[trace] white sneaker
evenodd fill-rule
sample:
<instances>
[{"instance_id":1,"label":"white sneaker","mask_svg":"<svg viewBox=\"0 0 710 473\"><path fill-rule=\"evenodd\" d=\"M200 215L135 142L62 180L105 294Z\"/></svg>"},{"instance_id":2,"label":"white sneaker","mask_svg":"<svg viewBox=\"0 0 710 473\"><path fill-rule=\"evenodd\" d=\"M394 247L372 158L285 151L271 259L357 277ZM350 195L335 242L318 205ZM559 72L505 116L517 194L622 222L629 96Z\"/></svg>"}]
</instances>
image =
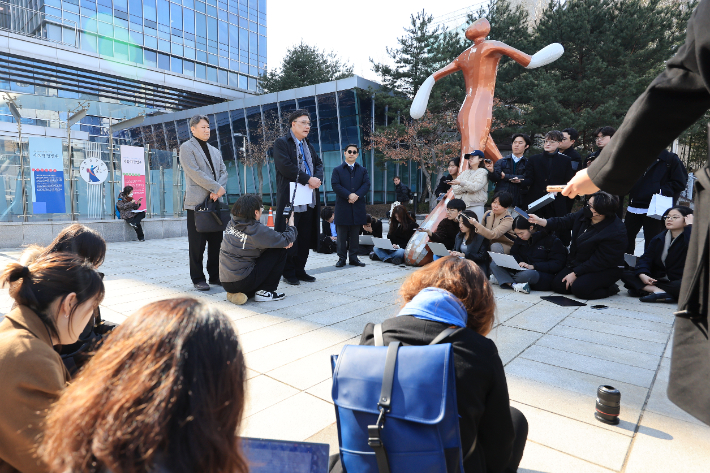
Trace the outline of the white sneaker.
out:
<instances>
[{"instance_id":1,"label":"white sneaker","mask_svg":"<svg viewBox=\"0 0 710 473\"><path fill-rule=\"evenodd\" d=\"M276 301L281 300L285 298L285 294L283 293L271 292L262 290L256 292L254 299L257 302L263 302Z\"/></svg>"},{"instance_id":2,"label":"white sneaker","mask_svg":"<svg viewBox=\"0 0 710 473\"><path fill-rule=\"evenodd\" d=\"M527 294L531 293L530 292L530 288L528 283L515 283L511 285L515 292L519 292Z\"/></svg>"},{"instance_id":3,"label":"white sneaker","mask_svg":"<svg viewBox=\"0 0 710 473\"><path fill-rule=\"evenodd\" d=\"M499 283L496 277L492 274L491 273L489 280L490 284L499 285Z\"/></svg>"}]
</instances>

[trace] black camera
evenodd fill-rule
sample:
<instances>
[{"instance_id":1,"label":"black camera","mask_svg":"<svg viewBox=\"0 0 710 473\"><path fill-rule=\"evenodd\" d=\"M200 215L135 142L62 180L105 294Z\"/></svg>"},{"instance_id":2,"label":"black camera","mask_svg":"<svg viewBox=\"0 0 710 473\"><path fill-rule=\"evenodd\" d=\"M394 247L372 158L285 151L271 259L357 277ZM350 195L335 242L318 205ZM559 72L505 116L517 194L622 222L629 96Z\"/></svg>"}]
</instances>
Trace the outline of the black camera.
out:
<instances>
[{"instance_id":1,"label":"black camera","mask_svg":"<svg viewBox=\"0 0 710 473\"><path fill-rule=\"evenodd\" d=\"M602 385L598 387L597 393L595 418L604 423L612 425L616 425L619 423L620 405L620 392L612 386Z\"/></svg>"},{"instance_id":2,"label":"black camera","mask_svg":"<svg viewBox=\"0 0 710 473\"><path fill-rule=\"evenodd\" d=\"M287 219L290 215L292 210L291 206L286 206L283 211L283 217L284 215Z\"/></svg>"}]
</instances>

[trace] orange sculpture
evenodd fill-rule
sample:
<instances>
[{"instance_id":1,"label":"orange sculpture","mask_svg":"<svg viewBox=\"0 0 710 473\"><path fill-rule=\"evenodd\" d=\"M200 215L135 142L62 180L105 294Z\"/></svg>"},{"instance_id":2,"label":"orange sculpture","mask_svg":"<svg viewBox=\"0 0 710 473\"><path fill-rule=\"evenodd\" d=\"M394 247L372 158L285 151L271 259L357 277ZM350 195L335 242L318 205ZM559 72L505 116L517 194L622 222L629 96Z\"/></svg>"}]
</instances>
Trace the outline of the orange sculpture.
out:
<instances>
[{"instance_id":1,"label":"orange sculpture","mask_svg":"<svg viewBox=\"0 0 710 473\"><path fill-rule=\"evenodd\" d=\"M498 64L503 55L508 56L527 69L532 69L551 63L560 57L564 51L563 46L556 42L547 46L531 56L499 41L485 40L490 31L490 24L487 19L481 18L469 26L465 32L465 36L474 43L452 62L427 78L418 91L410 108L410 115L415 119L421 118L425 112L430 93L436 81L457 71L462 71L465 79L466 97L459 111L457 123L461 138L461 157L476 150L482 150L487 158L495 162L502 157L490 135L495 84ZM424 232L417 232L410 240L405 251L406 263L414 265L422 265L431 261L431 253L427 246L429 236ZM428 216L421 227L434 230L445 215L446 204L453 196L451 189L446 196ZM460 173L467 169L468 161L462 158Z\"/></svg>"}]
</instances>

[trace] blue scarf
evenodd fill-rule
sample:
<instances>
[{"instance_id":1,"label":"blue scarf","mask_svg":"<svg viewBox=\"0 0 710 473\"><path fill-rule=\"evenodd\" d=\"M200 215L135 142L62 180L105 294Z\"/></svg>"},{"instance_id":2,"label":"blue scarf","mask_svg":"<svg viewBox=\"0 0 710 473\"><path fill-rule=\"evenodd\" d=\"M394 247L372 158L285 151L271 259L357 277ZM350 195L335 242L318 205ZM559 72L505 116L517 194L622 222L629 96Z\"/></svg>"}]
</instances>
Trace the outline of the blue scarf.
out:
<instances>
[{"instance_id":1,"label":"blue scarf","mask_svg":"<svg viewBox=\"0 0 710 473\"><path fill-rule=\"evenodd\" d=\"M408 303L403 307L397 316L407 315L411 315L421 319L444 323L460 327L466 327L467 319L467 312L460 300L448 291L438 288L429 287L422 290Z\"/></svg>"}]
</instances>

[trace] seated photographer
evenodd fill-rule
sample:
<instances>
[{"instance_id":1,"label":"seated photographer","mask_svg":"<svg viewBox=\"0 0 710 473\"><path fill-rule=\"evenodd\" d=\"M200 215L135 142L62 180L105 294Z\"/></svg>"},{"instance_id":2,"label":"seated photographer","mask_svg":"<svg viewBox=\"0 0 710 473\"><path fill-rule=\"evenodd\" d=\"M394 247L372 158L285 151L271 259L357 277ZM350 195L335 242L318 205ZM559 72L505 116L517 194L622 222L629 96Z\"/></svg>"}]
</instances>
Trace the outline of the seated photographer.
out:
<instances>
[{"instance_id":1,"label":"seated photographer","mask_svg":"<svg viewBox=\"0 0 710 473\"><path fill-rule=\"evenodd\" d=\"M449 336L444 342L452 344L454 358L460 434L464 456L464 472L491 472L516 471L521 460L527 436L528 426L524 415L510 404L504 368L494 342L486 337L494 325L495 311L494 295L482 269L471 262L457 257L445 257L414 272L403 284L400 290L404 305L396 317L386 319L382 324L384 344L399 340L404 346L429 344L443 329L453 326L462 328ZM361 337L360 345L374 345L374 324L368 323Z\"/></svg>"},{"instance_id":2,"label":"seated photographer","mask_svg":"<svg viewBox=\"0 0 710 473\"><path fill-rule=\"evenodd\" d=\"M330 207L324 207L321 211L321 217L322 233L319 234L317 249L317 253L330 254L337 252L337 233L336 226L334 223L334 210Z\"/></svg>"},{"instance_id":3,"label":"seated photographer","mask_svg":"<svg viewBox=\"0 0 710 473\"><path fill-rule=\"evenodd\" d=\"M450 182L457 179L459 172L460 162L460 158L456 157L449 161L447 170L449 174L442 176L434 192L435 197L439 200L448 193L451 187Z\"/></svg>"},{"instance_id":4,"label":"seated photographer","mask_svg":"<svg viewBox=\"0 0 710 473\"><path fill-rule=\"evenodd\" d=\"M409 241L418 227L418 225L414 219L403 205L394 206L390 219L387 237L390 241L395 249L393 250L388 250L375 247L370 257L373 260L379 260L385 262L389 261L395 264L402 264L404 260L405 249Z\"/></svg>"},{"instance_id":5,"label":"seated photographer","mask_svg":"<svg viewBox=\"0 0 710 473\"><path fill-rule=\"evenodd\" d=\"M427 233L431 242L440 243L444 244L447 250L453 250L456 237L459 232L459 226L458 217L461 212L467 209L463 200L459 199L451 199L446 206L446 218L440 221L435 231L419 227L418 231ZM435 255L434 260L440 258Z\"/></svg>"},{"instance_id":6,"label":"seated photographer","mask_svg":"<svg viewBox=\"0 0 710 473\"><path fill-rule=\"evenodd\" d=\"M246 371L243 354L232 321L212 305L189 298L163 300L148 304L126 319L112 334L111 342L102 347L80 375L66 390L48 414L38 455L48 464L44 470L21 468L22 472L66 473L71 472L131 472L140 473L217 472L246 473L249 467L240 447L239 429L244 411Z\"/></svg>"},{"instance_id":7,"label":"seated photographer","mask_svg":"<svg viewBox=\"0 0 710 473\"><path fill-rule=\"evenodd\" d=\"M672 302L678 300L683 272L691 233L693 218L693 210L684 206L677 206L669 209L663 215L666 229L651 239L643 255L638 259L636 267L632 270L623 271L622 280L630 296L637 297L643 302Z\"/></svg>"},{"instance_id":8,"label":"seated photographer","mask_svg":"<svg viewBox=\"0 0 710 473\"><path fill-rule=\"evenodd\" d=\"M260 223L262 211L262 198L252 194L246 194L237 199L231 210L232 217L225 231L220 251L219 266L220 280L230 302L240 305L245 303L252 296L256 302L274 301L283 299L286 295L276 292L286 262L286 250L292 246L297 236L293 213L291 214L285 231L280 233Z\"/></svg>"},{"instance_id":9,"label":"seated photographer","mask_svg":"<svg viewBox=\"0 0 710 473\"><path fill-rule=\"evenodd\" d=\"M616 214L619 203L617 197L603 191L598 191L590 196L588 202L582 210L565 216L544 219L530 213L529 222L546 228L551 231L564 230L573 232L566 266L553 279L551 287L553 291L563 294L571 294L580 299L600 299L619 293L619 288L615 283L621 278L622 270L618 267L624 264L624 251L626 247L626 233L624 224Z\"/></svg>"},{"instance_id":10,"label":"seated photographer","mask_svg":"<svg viewBox=\"0 0 710 473\"><path fill-rule=\"evenodd\" d=\"M366 223L361 227L360 231L360 235L366 235L378 238L382 238L383 233L383 226L382 221L374 217L369 214L366 214ZM374 245L359 245L359 254L364 256L371 254L374 248Z\"/></svg>"},{"instance_id":11,"label":"seated photographer","mask_svg":"<svg viewBox=\"0 0 710 473\"><path fill-rule=\"evenodd\" d=\"M145 210L140 212L134 212L142 205L142 197L137 200L137 201L133 199L133 186L126 186L118 196L116 206L120 214L120 218L124 220L135 230L138 240L142 242L145 241L144 234L141 224L141 222L146 216Z\"/></svg>"},{"instance_id":12,"label":"seated photographer","mask_svg":"<svg viewBox=\"0 0 710 473\"><path fill-rule=\"evenodd\" d=\"M478 218L474 211L466 210L458 216L459 232L456 237L453 250L449 252L450 255L471 260L480 266L486 276L489 274L489 265L490 257L488 253L490 245L488 240L478 233L476 228L473 222Z\"/></svg>"},{"instance_id":13,"label":"seated photographer","mask_svg":"<svg viewBox=\"0 0 710 473\"><path fill-rule=\"evenodd\" d=\"M490 241L490 251L498 253L503 253L508 254L515 238L515 234L512 232L513 220L508 209L513 203L513 198L511 194L505 191L501 191L496 193L493 198L490 211L485 212L481 222L475 221L474 224L478 233Z\"/></svg>"},{"instance_id":14,"label":"seated photographer","mask_svg":"<svg viewBox=\"0 0 710 473\"><path fill-rule=\"evenodd\" d=\"M567 250L557 237L544 231L533 232L534 227L523 217L519 215L514 221L513 230L516 235L516 239L511 249L510 253L524 270L517 271L497 266L495 262L491 261L491 283L511 288L518 292L529 294L530 289L544 291L548 290L555 275L564 268L567 257Z\"/></svg>"}]
</instances>

